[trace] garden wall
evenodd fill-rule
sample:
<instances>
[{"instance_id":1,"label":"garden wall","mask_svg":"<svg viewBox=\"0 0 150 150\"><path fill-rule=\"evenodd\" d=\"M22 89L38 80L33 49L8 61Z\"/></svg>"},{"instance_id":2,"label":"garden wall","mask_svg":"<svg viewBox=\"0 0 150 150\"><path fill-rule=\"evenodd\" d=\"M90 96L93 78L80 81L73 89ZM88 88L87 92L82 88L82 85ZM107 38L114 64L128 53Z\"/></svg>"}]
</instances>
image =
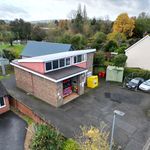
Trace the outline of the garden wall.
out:
<instances>
[{"instance_id":1,"label":"garden wall","mask_svg":"<svg viewBox=\"0 0 150 150\"><path fill-rule=\"evenodd\" d=\"M11 98L10 105L11 106L15 108L21 112L22 113L26 115L32 119L33 119L35 123L46 123L46 121L45 121L38 115L30 108L24 104L22 104L22 103L18 101L13 98Z\"/></svg>"}]
</instances>

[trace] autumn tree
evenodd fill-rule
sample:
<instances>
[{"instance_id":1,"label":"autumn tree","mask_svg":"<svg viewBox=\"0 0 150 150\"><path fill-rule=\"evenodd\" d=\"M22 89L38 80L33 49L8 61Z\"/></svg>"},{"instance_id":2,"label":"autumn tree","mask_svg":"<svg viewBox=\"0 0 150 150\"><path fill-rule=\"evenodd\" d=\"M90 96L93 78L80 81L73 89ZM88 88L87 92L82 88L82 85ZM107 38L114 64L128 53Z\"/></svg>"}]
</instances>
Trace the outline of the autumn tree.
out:
<instances>
[{"instance_id":1,"label":"autumn tree","mask_svg":"<svg viewBox=\"0 0 150 150\"><path fill-rule=\"evenodd\" d=\"M119 15L113 25L113 32L115 32L124 33L127 37L131 37L133 35L133 31L135 27L135 22L133 18L129 18L128 14L127 13L123 13Z\"/></svg>"},{"instance_id":2,"label":"autumn tree","mask_svg":"<svg viewBox=\"0 0 150 150\"><path fill-rule=\"evenodd\" d=\"M124 33L114 32L110 33L107 35L107 40L110 41L116 41L118 46L119 46L124 42L126 41L126 37Z\"/></svg>"}]
</instances>

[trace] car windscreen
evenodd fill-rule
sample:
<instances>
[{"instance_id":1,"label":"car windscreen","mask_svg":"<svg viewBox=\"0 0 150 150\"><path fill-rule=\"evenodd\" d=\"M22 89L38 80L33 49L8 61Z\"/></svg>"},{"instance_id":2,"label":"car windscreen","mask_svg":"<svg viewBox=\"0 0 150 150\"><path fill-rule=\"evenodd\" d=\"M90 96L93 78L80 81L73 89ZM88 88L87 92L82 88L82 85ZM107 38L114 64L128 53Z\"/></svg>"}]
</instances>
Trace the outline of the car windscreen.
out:
<instances>
[{"instance_id":1,"label":"car windscreen","mask_svg":"<svg viewBox=\"0 0 150 150\"><path fill-rule=\"evenodd\" d=\"M138 84L139 82L139 80L135 79L133 79L129 82L135 83L133 84Z\"/></svg>"},{"instance_id":2,"label":"car windscreen","mask_svg":"<svg viewBox=\"0 0 150 150\"><path fill-rule=\"evenodd\" d=\"M144 84L150 86L150 81L146 81L145 83L144 81Z\"/></svg>"}]
</instances>

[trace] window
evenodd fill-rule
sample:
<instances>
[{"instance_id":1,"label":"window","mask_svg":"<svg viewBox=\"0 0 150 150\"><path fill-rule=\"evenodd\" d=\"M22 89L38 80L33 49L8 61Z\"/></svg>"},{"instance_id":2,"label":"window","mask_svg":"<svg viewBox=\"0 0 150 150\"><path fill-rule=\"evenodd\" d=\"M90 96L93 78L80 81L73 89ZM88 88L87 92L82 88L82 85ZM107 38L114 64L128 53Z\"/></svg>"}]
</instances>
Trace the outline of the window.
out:
<instances>
[{"instance_id":1,"label":"window","mask_svg":"<svg viewBox=\"0 0 150 150\"><path fill-rule=\"evenodd\" d=\"M65 65L65 59L61 59L59 60L60 64L60 67L64 67Z\"/></svg>"},{"instance_id":2,"label":"window","mask_svg":"<svg viewBox=\"0 0 150 150\"><path fill-rule=\"evenodd\" d=\"M70 65L70 58L66 58L66 66Z\"/></svg>"},{"instance_id":3,"label":"window","mask_svg":"<svg viewBox=\"0 0 150 150\"><path fill-rule=\"evenodd\" d=\"M82 60L82 55L78 55L77 58L77 62L81 62Z\"/></svg>"},{"instance_id":4,"label":"window","mask_svg":"<svg viewBox=\"0 0 150 150\"><path fill-rule=\"evenodd\" d=\"M47 62L46 65L46 71L47 71L52 69L51 62Z\"/></svg>"},{"instance_id":5,"label":"window","mask_svg":"<svg viewBox=\"0 0 150 150\"><path fill-rule=\"evenodd\" d=\"M77 63L77 57L75 55L74 59L74 63Z\"/></svg>"},{"instance_id":6,"label":"window","mask_svg":"<svg viewBox=\"0 0 150 150\"><path fill-rule=\"evenodd\" d=\"M0 107L2 107L6 104L4 104L4 100L3 97L0 97Z\"/></svg>"},{"instance_id":7,"label":"window","mask_svg":"<svg viewBox=\"0 0 150 150\"><path fill-rule=\"evenodd\" d=\"M77 55L79 56L75 56L74 59L74 63L78 63L84 61L84 55Z\"/></svg>"},{"instance_id":8,"label":"window","mask_svg":"<svg viewBox=\"0 0 150 150\"><path fill-rule=\"evenodd\" d=\"M54 60L53 63L53 69L57 69L58 67L58 60Z\"/></svg>"}]
</instances>

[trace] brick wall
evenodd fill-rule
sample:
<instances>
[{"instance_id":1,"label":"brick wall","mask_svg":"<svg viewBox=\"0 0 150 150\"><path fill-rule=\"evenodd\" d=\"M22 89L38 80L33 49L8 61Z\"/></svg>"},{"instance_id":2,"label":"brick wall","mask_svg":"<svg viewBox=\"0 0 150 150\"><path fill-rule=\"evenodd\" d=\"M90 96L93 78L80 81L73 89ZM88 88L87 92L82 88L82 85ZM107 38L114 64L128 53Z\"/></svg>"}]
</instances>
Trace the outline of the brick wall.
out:
<instances>
[{"instance_id":1,"label":"brick wall","mask_svg":"<svg viewBox=\"0 0 150 150\"><path fill-rule=\"evenodd\" d=\"M32 81L32 77L31 73L28 72L15 67L14 68L16 80L16 84L18 88L19 86L19 88L24 90L25 91L29 93L33 93L32 83L33 85Z\"/></svg>"},{"instance_id":2,"label":"brick wall","mask_svg":"<svg viewBox=\"0 0 150 150\"><path fill-rule=\"evenodd\" d=\"M40 116L36 114L27 106L16 100L12 98L10 102L10 105L18 110L22 113L26 115L32 119L37 123L43 123L46 121L44 120L40 117Z\"/></svg>"},{"instance_id":3,"label":"brick wall","mask_svg":"<svg viewBox=\"0 0 150 150\"><path fill-rule=\"evenodd\" d=\"M8 97L4 97L4 102L6 106L1 108L0 109L0 114L4 113L10 110L9 100Z\"/></svg>"},{"instance_id":4,"label":"brick wall","mask_svg":"<svg viewBox=\"0 0 150 150\"><path fill-rule=\"evenodd\" d=\"M17 87L18 87L23 90L29 93L30 93L36 97L56 107L57 107L57 96L58 98L57 91L57 84L53 82L43 78L35 75L31 73L25 71L21 69L15 67L15 71L16 81Z\"/></svg>"}]
</instances>

